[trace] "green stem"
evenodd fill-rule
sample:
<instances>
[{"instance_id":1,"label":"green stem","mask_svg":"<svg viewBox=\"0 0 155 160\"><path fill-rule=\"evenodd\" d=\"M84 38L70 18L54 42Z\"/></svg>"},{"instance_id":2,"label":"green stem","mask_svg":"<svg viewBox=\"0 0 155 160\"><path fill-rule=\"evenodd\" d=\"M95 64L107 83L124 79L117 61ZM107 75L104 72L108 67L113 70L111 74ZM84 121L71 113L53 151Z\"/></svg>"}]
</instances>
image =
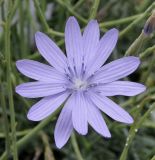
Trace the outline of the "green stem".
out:
<instances>
[{"instance_id":1,"label":"green stem","mask_svg":"<svg viewBox=\"0 0 155 160\"><path fill-rule=\"evenodd\" d=\"M53 117L59 112L57 111L55 112L50 116L44 120L39 123L35 128L31 129L31 131L30 131L22 138L17 142L17 147L18 149L22 149L22 147L24 147L30 140L36 136L36 134L48 124L52 121L52 117ZM6 151L1 155L0 160L6 160Z\"/></svg>"},{"instance_id":2,"label":"green stem","mask_svg":"<svg viewBox=\"0 0 155 160\"><path fill-rule=\"evenodd\" d=\"M27 134L32 130L30 129L25 130L16 132L17 137L19 137L23 136ZM0 138L5 138L7 136L5 134L1 133L0 134ZM9 131L7 132L8 134L9 136Z\"/></svg>"},{"instance_id":3,"label":"green stem","mask_svg":"<svg viewBox=\"0 0 155 160\"><path fill-rule=\"evenodd\" d=\"M76 17L82 22L86 24L87 22L87 20L82 17L76 12L66 3L64 2L66 1L58 0L54 0L63 7L67 9L70 13Z\"/></svg>"},{"instance_id":4,"label":"green stem","mask_svg":"<svg viewBox=\"0 0 155 160\"><path fill-rule=\"evenodd\" d=\"M76 138L74 133L72 133L71 137L71 141L76 155L77 156L77 160L84 160L82 157L80 150L78 146Z\"/></svg>"},{"instance_id":5,"label":"green stem","mask_svg":"<svg viewBox=\"0 0 155 160\"><path fill-rule=\"evenodd\" d=\"M14 12L14 10L13 11L10 5L10 13L9 11L8 15L6 19L5 28L5 47L6 61L7 77L7 87L9 103L10 114L11 126L11 130L12 134L11 136L12 142L13 148L12 146L13 152L13 156L14 160L18 160L17 148L16 143L16 129L15 114L14 107L13 94L12 90L11 75L11 56L10 49L11 51L10 44L10 25L12 16L12 12ZM12 8L14 9L14 7Z\"/></svg>"},{"instance_id":6,"label":"green stem","mask_svg":"<svg viewBox=\"0 0 155 160\"><path fill-rule=\"evenodd\" d=\"M149 87L150 85L146 82L148 82L148 78L145 77L149 77L150 74L153 68L155 60L155 57L151 57L153 58L151 59L146 72L144 72L142 76L141 81L142 82L147 85L147 83Z\"/></svg>"},{"instance_id":7,"label":"green stem","mask_svg":"<svg viewBox=\"0 0 155 160\"><path fill-rule=\"evenodd\" d=\"M40 19L44 27L45 32L49 33L50 35L54 35L62 37L64 36L64 34L60 32L54 31L53 29L49 28L48 24L47 23L43 13L40 7L38 0L34 0L34 3L36 7L36 12L37 10Z\"/></svg>"},{"instance_id":8,"label":"green stem","mask_svg":"<svg viewBox=\"0 0 155 160\"><path fill-rule=\"evenodd\" d=\"M155 154L151 159L151 160L155 160Z\"/></svg>"},{"instance_id":9,"label":"green stem","mask_svg":"<svg viewBox=\"0 0 155 160\"><path fill-rule=\"evenodd\" d=\"M98 8L100 1L101 0L94 0L94 1L90 14L89 20L94 19L96 16Z\"/></svg>"},{"instance_id":10,"label":"green stem","mask_svg":"<svg viewBox=\"0 0 155 160\"><path fill-rule=\"evenodd\" d=\"M36 8L36 12L38 12L39 17L41 21L44 28L45 32L48 32L49 28L49 27L44 16L44 14L43 14L39 4L39 1L38 0L34 0L34 3Z\"/></svg>"},{"instance_id":11,"label":"green stem","mask_svg":"<svg viewBox=\"0 0 155 160\"><path fill-rule=\"evenodd\" d=\"M155 129L155 123L153 121L149 120L148 120L142 125L145 127L151 128Z\"/></svg>"},{"instance_id":12,"label":"green stem","mask_svg":"<svg viewBox=\"0 0 155 160\"><path fill-rule=\"evenodd\" d=\"M148 56L155 51L155 45L153 45L153 46L148 48L143 52L140 53L139 56L142 60L143 59L147 56Z\"/></svg>"},{"instance_id":13,"label":"green stem","mask_svg":"<svg viewBox=\"0 0 155 160\"><path fill-rule=\"evenodd\" d=\"M142 46L143 46L144 42L146 42L146 39L147 41L149 37L142 31L142 32L139 36L131 45L128 49L125 54L125 56L132 56L130 55L138 56L138 53Z\"/></svg>"},{"instance_id":14,"label":"green stem","mask_svg":"<svg viewBox=\"0 0 155 160\"><path fill-rule=\"evenodd\" d=\"M140 108L137 110L136 115L135 114L136 119L129 132L129 134L127 138L125 146L122 153L120 157L120 160L126 160L127 158L128 151L131 144L138 130L141 126L147 117L150 113L155 107L155 103L152 104L145 114L141 117L139 121L137 121L137 117L140 117L138 116L140 112L140 111L143 107L146 101L150 100L150 97L149 97L145 99L140 103L142 104L136 107Z\"/></svg>"},{"instance_id":15,"label":"green stem","mask_svg":"<svg viewBox=\"0 0 155 160\"><path fill-rule=\"evenodd\" d=\"M4 119L4 134L3 135L5 139L6 156L8 160L9 159L11 151L10 147L10 143L9 130L9 123L7 115L7 111L6 106L4 94L1 93L5 93L2 91L4 91L2 87L4 87L1 85L3 85L1 81L0 82L1 87L0 90L1 90L0 95L1 100L2 112Z\"/></svg>"},{"instance_id":16,"label":"green stem","mask_svg":"<svg viewBox=\"0 0 155 160\"><path fill-rule=\"evenodd\" d=\"M80 6L84 1L85 0L81 0L77 1L78 2L74 5L73 9L75 10L80 7Z\"/></svg>"},{"instance_id":17,"label":"green stem","mask_svg":"<svg viewBox=\"0 0 155 160\"><path fill-rule=\"evenodd\" d=\"M101 29L103 27L108 27L115 26L128 23L136 19L142 15L142 14L143 13L139 14L127 17L116 20L109 21L101 23L100 24Z\"/></svg>"},{"instance_id":18,"label":"green stem","mask_svg":"<svg viewBox=\"0 0 155 160\"><path fill-rule=\"evenodd\" d=\"M20 31L20 39L21 37L20 41L21 51L22 57L25 57L26 51L25 42L25 38L22 37L26 37L24 35L24 24L25 20L23 19L24 15L23 6L24 1L19 1L19 17Z\"/></svg>"},{"instance_id":19,"label":"green stem","mask_svg":"<svg viewBox=\"0 0 155 160\"><path fill-rule=\"evenodd\" d=\"M124 30L121 31L119 37L120 35L120 39L121 38L127 33L136 25L143 19L148 16L149 13L153 10L155 6L155 2L153 2L146 11L135 20L129 25L128 24L128 28L127 26Z\"/></svg>"}]
</instances>

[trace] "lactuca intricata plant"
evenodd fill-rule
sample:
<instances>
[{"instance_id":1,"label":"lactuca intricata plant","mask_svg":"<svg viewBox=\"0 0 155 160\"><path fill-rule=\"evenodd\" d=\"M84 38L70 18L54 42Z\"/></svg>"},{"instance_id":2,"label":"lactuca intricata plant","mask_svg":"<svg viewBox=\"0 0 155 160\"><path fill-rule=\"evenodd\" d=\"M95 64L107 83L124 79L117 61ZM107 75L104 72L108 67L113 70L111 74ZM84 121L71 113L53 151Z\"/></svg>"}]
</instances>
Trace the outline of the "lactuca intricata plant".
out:
<instances>
[{"instance_id":1,"label":"lactuca intricata plant","mask_svg":"<svg viewBox=\"0 0 155 160\"><path fill-rule=\"evenodd\" d=\"M16 64L19 71L26 76L37 81L34 82L30 82L22 84L16 87L16 92L24 97L31 98L35 98L44 97L30 109L27 116L29 120L35 121L39 121L47 117L60 107L64 102L64 106L57 121L54 133L55 142L57 147L60 148L64 146L68 140L74 128L80 135L86 135L88 131L88 124L90 124L95 131L101 135L108 138L112 136L111 135L100 111L102 111L114 120L128 124L133 123L133 118L123 109L109 98L106 97L111 96L119 95L130 96L134 96L145 91L145 86L138 83L119 80L134 72L140 64L139 58L131 56L121 58L110 63L103 65L106 61L115 47L118 39L118 29L112 29L105 33L103 37L100 40L100 35L99 26L96 20L91 20L84 30L82 35L80 29L78 22L74 17L70 17L66 23L65 32L66 55L62 52L54 42L47 36L41 32L37 32L35 36L36 45L40 53L49 63L49 65L44 64L31 60L19 60Z\"/></svg>"}]
</instances>

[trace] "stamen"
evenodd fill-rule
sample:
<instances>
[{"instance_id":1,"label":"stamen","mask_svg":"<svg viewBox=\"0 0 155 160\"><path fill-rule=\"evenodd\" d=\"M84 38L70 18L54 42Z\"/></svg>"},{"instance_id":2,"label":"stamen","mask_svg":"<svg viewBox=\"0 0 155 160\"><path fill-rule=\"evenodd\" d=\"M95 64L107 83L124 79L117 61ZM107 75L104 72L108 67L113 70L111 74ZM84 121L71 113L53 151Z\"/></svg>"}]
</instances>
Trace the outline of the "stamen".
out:
<instances>
[{"instance_id":1,"label":"stamen","mask_svg":"<svg viewBox=\"0 0 155 160\"><path fill-rule=\"evenodd\" d=\"M68 74L66 69L63 70L65 70L65 74L68 80L72 83L73 83L72 79L69 74Z\"/></svg>"},{"instance_id":2,"label":"stamen","mask_svg":"<svg viewBox=\"0 0 155 160\"><path fill-rule=\"evenodd\" d=\"M84 57L83 55L82 61L81 74L81 78L83 79L85 74L86 68L85 64L84 63Z\"/></svg>"},{"instance_id":3,"label":"stamen","mask_svg":"<svg viewBox=\"0 0 155 160\"><path fill-rule=\"evenodd\" d=\"M72 78L74 76L74 72L72 70L70 66L68 66L68 69L71 75Z\"/></svg>"},{"instance_id":4,"label":"stamen","mask_svg":"<svg viewBox=\"0 0 155 160\"><path fill-rule=\"evenodd\" d=\"M73 63L74 65L73 66L75 74L76 79L78 76L75 64L74 57L73 59Z\"/></svg>"}]
</instances>

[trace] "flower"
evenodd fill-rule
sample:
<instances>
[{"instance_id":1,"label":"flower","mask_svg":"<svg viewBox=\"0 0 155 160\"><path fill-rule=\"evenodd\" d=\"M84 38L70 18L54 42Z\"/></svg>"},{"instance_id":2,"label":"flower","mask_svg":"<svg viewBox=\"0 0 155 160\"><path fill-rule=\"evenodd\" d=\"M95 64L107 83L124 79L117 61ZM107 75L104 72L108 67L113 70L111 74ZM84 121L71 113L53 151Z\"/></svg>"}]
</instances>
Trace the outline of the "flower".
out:
<instances>
[{"instance_id":1,"label":"flower","mask_svg":"<svg viewBox=\"0 0 155 160\"><path fill-rule=\"evenodd\" d=\"M100 111L102 111L114 120L129 124L133 123L133 118L123 109L107 97L108 96L122 95L129 96L137 95L145 90L145 86L141 84L127 81L122 81L121 79L135 71L140 63L139 58L131 56L129 57L124 57L102 66L110 55L116 44L118 37L118 29L112 29L105 33L105 35L99 40L100 36L98 24L96 20L91 20L84 30L82 35L80 29L78 22L74 17L70 17L66 23L65 32L65 41L67 57L50 38L41 32L37 32L35 36L36 45L41 55L48 61L50 65L43 64L32 60L19 60L16 64L19 71L26 76L37 81L34 82L30 82L22 84L16 87L16 92L24 97L33 98L44 97L30 109L27 116L29 120L39 121L47 117L55 111L61 104L65 103L56 124L54 134L56 145L59 149L65 145L74 129L81 135L86 135L88 131L88 122L92 127L93 129L101 135L108 138L112 136L111 135Z\"/></svg>"}]
</instances>

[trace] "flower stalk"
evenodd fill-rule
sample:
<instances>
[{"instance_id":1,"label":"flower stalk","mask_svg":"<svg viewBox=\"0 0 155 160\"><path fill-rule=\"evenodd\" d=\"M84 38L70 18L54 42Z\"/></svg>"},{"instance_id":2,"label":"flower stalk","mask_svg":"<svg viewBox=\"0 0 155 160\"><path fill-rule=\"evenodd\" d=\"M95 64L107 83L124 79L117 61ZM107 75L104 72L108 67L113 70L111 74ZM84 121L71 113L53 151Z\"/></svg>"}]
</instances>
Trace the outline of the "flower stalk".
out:
<instances>
[{"instance_id":1,"label":"flower stalk","mask_svg":"<svg viewBox=\"0 0 155 160\"><path fill-rule=\"evenodd\" d=\"M148 36L143 32L145 31L142 31L138 38L134 41L128 49L125 54L125 56L132 56L130 55L138 56L138 54L141 48L148 39Z\"/></svg>"},{"instance_id":2,"label":"flower stalk","mask_svg":"<svg viewBox=\"0 0 155 160\"><path fill-rule=\"evenodd\" d=\"M7 85L9 104L10 113L11 129L11 134L12 132L11 136L13 148L12 147L13 155L14 160L18 160L18 156L16 142L16 128L15 115L14 106L13 93L12 89L11 74L11 54L10 49L11 51L10 40L10 27L12 16L14 12L14 7L12 7L11 3L9 3L10 9L9 7L10 11L8 14L6 18L5 27L4 25L5 42L5 50L6 64L7 80ZM16 2L17 2L16 0L15 4L16 6Z\"/></svg>"},{"instance_id":3,"label":"flower stalk","mask_svg":"<svg viewBox=\"0 0 155 160\"><path fill-rule=\"evenodd\" d=\"M76 137L74 133L72 133L71 137L71 141L75 152L77 157L77 160L84 160L81 154L79 147L77 143Z\"/></svg>"},{"instance_id":4,"label":"flower stalk","mask_svg":"<svg viewBox=\"0 0 155 160\"><path fill-rule=\"evenodd\" d=\"M0 99L2 110L2 112L4 120L4 125L5 123L4 128L4 133L5 141L6 155L7 159L9 159L11 151L10 148L10 143L9 128L9 123L7 115L6 106L4 94L1 94L4 92L2 82L0 78L0 85L1 83L0 88L1 86L0 91L0 95L1 101Z\"/></svg>"},{"instance_id":5,"label":"flower stalk","mask_svg":"<svg viewBox=\"0 0 155 160\"><path fill-rule=\"evenodd\" d=\"M129 132L129 134L126 140L126 143L122 153L119 160L126 160L127 158L128 150L136 134L136 133L146 119L147 117L151 112L151 111L155 109L155 103L153 103L150 107L140 119L138 119L136 118L140 116L138 116L140 112L144 106L146 102L147 102L151 99L151 97L145 98L141 103L141 104L136 107L138 108L136 113L135 115L136 119Z\"/></svg>"}]
</instances>

